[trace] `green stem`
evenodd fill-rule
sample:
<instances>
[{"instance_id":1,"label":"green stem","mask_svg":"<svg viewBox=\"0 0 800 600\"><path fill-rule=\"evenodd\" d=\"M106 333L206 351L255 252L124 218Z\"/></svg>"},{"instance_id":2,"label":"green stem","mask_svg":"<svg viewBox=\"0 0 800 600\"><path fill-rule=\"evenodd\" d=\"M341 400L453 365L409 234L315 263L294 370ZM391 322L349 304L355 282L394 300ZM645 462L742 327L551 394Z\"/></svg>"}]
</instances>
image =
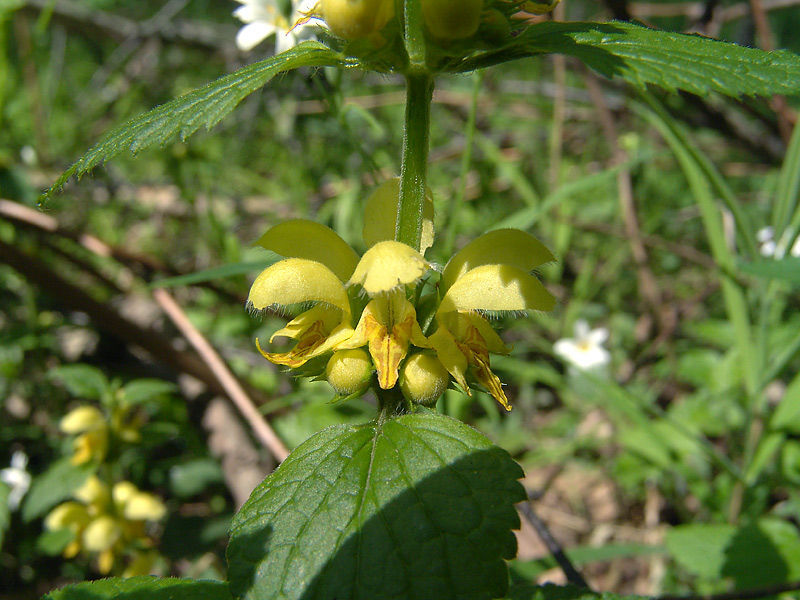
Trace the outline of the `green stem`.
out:
<instances>
[{"instance_id":1,"label":"green stem","mask_svg":"<svg viewBox=\"0 0 800 600\"><path fill-rule=\"evenodd\" d=\"M406 76L407 90L400 190L395 235L395 239L416 249L420 247L427 176L427 162L429 150L430 112L433 89L433 79L429 74L410 73Z\"/></svg>"}]
</instances>

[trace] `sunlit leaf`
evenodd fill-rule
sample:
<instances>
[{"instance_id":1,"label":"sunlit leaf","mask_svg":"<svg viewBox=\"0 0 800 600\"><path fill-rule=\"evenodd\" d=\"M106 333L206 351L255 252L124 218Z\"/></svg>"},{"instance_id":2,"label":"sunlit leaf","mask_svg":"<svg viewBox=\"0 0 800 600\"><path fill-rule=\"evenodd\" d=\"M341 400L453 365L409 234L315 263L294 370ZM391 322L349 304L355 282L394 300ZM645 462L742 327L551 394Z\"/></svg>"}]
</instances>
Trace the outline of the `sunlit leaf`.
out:
<instances>
[{"instance_id":1,"label":"sunlit leaf","mask_svg":"<svg viewBox=\"0 0 800 600\"><path fill-rule=\"evenodd\" d=\"M300 598L304 600L339 598L462 600L503 596L509 580L504 559L514 556L516 545L511 529L519 525L514 503L524 499L524 492L517 480L523 473L507 454L470 427L442 415L425 412L361 426L334 426L319 433L295 450L276 472L260 485L233 521L228 555L229 576L234 596L245 598Z\"/></svg>"},{"instance_id":2,"label":"sunlit leaf","mask_svg":"<svg viewBox=\"0 0 800 600\"><path fill-rule=\"evenodd\" d=\"M185 95L175 99L129 121L113 130L61 175L40 200L44 202L73 175L80 177L99 164L108 160L127 150L134 154L150 146L163 144L177 134L183 141L197 131L200 127L211 128L234 109L244 98L264 85L276 74L302 67L343 66L345 62L344 57L321 43L307 41L278 55L253 64L218 79Z\"/></svg>"},{"instance_id":3,"label":"sunlit leaf","mask_svg":"<svg viewBox=\"0 0 800 600\"><path fill-rule=\"evenodd\" d=\"M177 598L190 598L194 600L232 600L226 583L215 581L138 576L130 578L112 578L91 582L85 582L73 585L69 585L45 595L42 600L85 600L89 598L93 600L173 600Z\"/></svg>"},{"instance_id":4,"label":"sunlit leaf","mask_svg":"<svg viewBox=\"0 0 800 600\"><path fill-rule=\"evenodd\" d=\"M704 96L713 91L732 96L747 95L770 96L774 94L794 95L800 93L800 57L788 51L766 52L700 36L655 30L634 23L618 22L595 23L550 21L531 26L504 48L476 56L460 64L459 70L467 71L516 58L556 53L574 56L596 71L609 78L619 77L640 88L653 85L672 91L681 90Z\"/></svg>"}]
</instances>

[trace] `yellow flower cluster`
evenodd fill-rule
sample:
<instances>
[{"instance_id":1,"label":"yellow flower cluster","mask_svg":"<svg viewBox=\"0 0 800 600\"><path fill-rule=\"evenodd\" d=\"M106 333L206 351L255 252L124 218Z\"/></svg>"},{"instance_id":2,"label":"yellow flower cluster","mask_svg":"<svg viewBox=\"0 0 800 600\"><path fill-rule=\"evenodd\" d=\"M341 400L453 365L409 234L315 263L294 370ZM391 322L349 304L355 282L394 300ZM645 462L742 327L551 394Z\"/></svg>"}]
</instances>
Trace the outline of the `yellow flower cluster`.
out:
<instances>
[{"instance_id":1,"label":"yellow flower cluster","mask_svg":"<svg viewBox=\"0 0 800 600\"><path fill-rule=\"evenodd\" d=\"M127 558L127 564L121 573L123 577L149 574L159 555L153 548L153 541L148 532L148 525L161 520L166 514L166 508L160 499L151 494L141 491L129 481L123 481L115 484L111 489L94 475L72 494L74 499L56 506L45 518L45 528L50 531L68 530L73 536L63 551L64 558L71 558L82 552L89 555L97 555L97 569L103 574L109 574L115 566L121 567L121 559Z\"/></svg>"},{"instance_id":2,"label":"yellow flower cluster","mask_svg":"<svg viewBox=\"0 0 800 600\"><path fill-rule=\"evenodd\" d=\"M113 408L108 416L96 407L88 405L79 406L68 413L62 418L59 424L59 429L65 434L78 436L74 439L73 446L74 451L70 462L76 465L91 461L102 462L106 456L111 436L129 442L140 442L139 422L129 406L118 404Z\"/></svg>"},{"instance_id":3,"label":"yellow flower cluster","mask_svg":"<svg viewBox=\"0 0 800 600\"><path fill-rule=\"evenodd\" d=\"M247 306L256 310L289 308L295 305L312 305L269 338L287 337L298 342L289 352L260 352L273 363L300 370L302 375L319 376L323 374L341 397L362 393L371 386L384 391L398 387L409 402L430 405L434 403L453 380L468 394L472 385L484 388L509 411L510 405L498 377L491 371L489 354L506 354L510 351L493 329L485 314L553 309L556 301L531 272L554 257L542 243L523 231L508 229L493 231L479 237L453 256L443 269L438 270L422 256L433 240L433 208L429 198L425 208L422 245L417 249L393 240L399 191L397 178L383 183L366 202L364 238L369 248L361 257L332 230L309 220L292 220L271 228L255 243L286 258L263 270L251 287Z\"/></svg>"},{"instance_id":4,"label":"yellow flower cluster","mask_svg":"<svg viewBox=\"0 0 800 600\"><path fill-rule=\"evenodd\" d=\"M482 23L486 23L490 30L500 21L507 21L503 12L490 6L494 3L483 0L420 0L426 32L432 39L445 43L472 37L477 33ZM332 33L345 40L372 39L378 46L383 41L379 33L395 15L395 0L320 0L310 16L320 17ZM542 14L552 11L561 0L550 0L539 2L520 0L506 0L503 10L513 13L516 9L535 14Z\"/></svg>"}]
</instances>

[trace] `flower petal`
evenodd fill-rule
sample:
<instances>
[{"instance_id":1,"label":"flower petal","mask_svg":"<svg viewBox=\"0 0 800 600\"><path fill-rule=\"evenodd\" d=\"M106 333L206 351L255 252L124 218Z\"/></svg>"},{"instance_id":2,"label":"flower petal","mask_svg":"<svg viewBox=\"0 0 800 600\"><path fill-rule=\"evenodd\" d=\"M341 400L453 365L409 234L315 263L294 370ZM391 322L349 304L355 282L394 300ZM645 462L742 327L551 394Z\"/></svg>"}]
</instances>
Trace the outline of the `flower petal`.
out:
<instances>
[{"instance_id":1,"label":"flower petal","mask_svg":"<svg viewBox=\"0 0 800 600\"><path fill-rule=\"evenodd\" d=\"M347 281L352 274L358 262L359 258L355 251L337 234L326 226L306 219L297 219L284 222L271 228L258 239L254 244L265 248L285 257L302 258L318 262L326 266L342 281Z\"/></svg>"},{"instance_id":2,"label":"flower petal","mask_svg":"<svg viewBox=\"0 0 800 600\"><path fill-rule=\"evenodd\" d=\"M492 265L480 266L472 269L454 283L446 293L437 312L439 314L451 311L471 311L480 310L503 311L521 311L530 309L548 311L555 307L555 299L545 288L538 279L524 270L510 265Z\"/></svg>"},{"instance_id":3,"label":"flower petal","mask_svg":"<svg viewBox=\"0 0 800 600\"><path fill-rule=\"evenodd\" d=\"M430 266L421 254L409 246L395 241L382 241L374 245L363 255L347 285L360 284L370 297L379 293L392 291L402 285L410 285L415 283L423 276Z\"/></svg>"},{"instance_id":4,"label":"flower petal","mask_svg":"<svg viewBox=\"0 0 800 600\"><path fill-rule=\"evenodd\" d=\"M453 377L456 382L467 394L471 394L466 380L466 373L468 366L467 356L462 352L451 333L445 327L441 327L428 338L430 345L436 352L437 357Z\"/></svg>"},{"instance_id":5,"label":"flower petal","mask_svg":"<svg viewBox=\"0 0 800 600\"><path fill-rule=\"evenodd\" d=\"M487 319L477 313L466 313L450 312L439 315L439 319L440 327L443 326L458 340L466 339L469 334L469 328L474 327L485 341L487 348L490 353L505 355L510 353L510 348L506 346Z\"/></svg>"},{"instance_id":6,"label":"flower petal","mask_svg":"<svg viewBox=\"0 0 800 600\"><path fill-rule=\"evenodd\" d=\"M248 298L248 306L261 310L274 306L285 306L305 302L321 302L341 309L349 315L350 307L346 292L339 278L326 266L318 262L301 258L288 258L272 265L266 269L257 277L252 286Z\"/></svg>"},{"instance_id":7,"label":"flower petal","mask_svg":"<svg viewBox=\"0 0 800 600\"><path fill-rule=\"evenodd\" d=\"M277 29L274 24L261 21L254 21L242 27L237 34L235 40L237 47L241 50L246 52L251 50L268 37L276 33Z\"/></svg>"},{"instance_id":8,"label":"flower petal","mask_svg":"<svg viewBox=\"0 0 800 600\"><path fill-rule=\"evenodd\" d=\"M529 272L541 265L555 260L553 254L537 239L524 231L513 229L499 229L485 234L470 242L451 258L444 270L442 278L442 289L447 290L461 277L472 269L483 265L496 264L500 265L506 264Z\"/></svg>"},{"instance_id":9,"label":"flower petal","mask_svg":"<svg viewBox=\"0 0 800 600\"><path fill-rule=\"evenodd\" d=\"M370 247L381 241L391 240L395 239L396 222L400 188L400 180L398 176L383 182L367 199L364 211L364 226L362 235L365 243ZM430 190L426 190L426 195L423 210L423 220L420 253L424 254L426 250L432 246L434 235L434 206Z\"/></svg>"},{"instance_id":10,"label":"flower petal","mask_svg":"<svg viewBox=\"0 0 800 600\"><path fill-rule=\"evenodd\" d=\"M390 389L396 384L399 374L399 366L407 354L410 343L420 347L429 347L428 341L424 336L416 319L415 309L401 292L378 297L370 301L365 308L353 336L345 342L339 345L340 349L355 348L368 344L369 351L377 372L379 386L383 389Z\"/></svg>"}]
</instances>

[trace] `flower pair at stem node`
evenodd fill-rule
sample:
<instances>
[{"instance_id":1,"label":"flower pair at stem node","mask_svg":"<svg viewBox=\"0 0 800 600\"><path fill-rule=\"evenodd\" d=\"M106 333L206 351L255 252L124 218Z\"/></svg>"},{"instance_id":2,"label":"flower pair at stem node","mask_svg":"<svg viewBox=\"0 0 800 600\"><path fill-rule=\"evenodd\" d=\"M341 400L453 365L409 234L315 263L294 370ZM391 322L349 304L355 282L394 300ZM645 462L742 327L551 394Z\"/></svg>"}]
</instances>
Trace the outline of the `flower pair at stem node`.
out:
<instances>
[{"instance_id":1,"label":"flower pair at stem node","mask_svg":"<svg viewBox=\"0 0 800 600\"><path fill-rule=\"evenodd\" d=\"M488 232L461 249L439 273L422 254L433 241L432 201L427 197L420 249L393 240L400 186L395 178L379 186L366 203L364 237L369 247L361 258L348 244L326 226L305 219L286 222L271 228L255 243L286 258L263 270L251 287L247 305L256 310L288 309L295 305L312 305L271 336L270 341L283 336L297 341L288 352L260 352L271 362L297 370L302 375L327 379L340 397L359 395L371 387L385 391L398 387L409 402L432 406L452 381L469 394L471 386L485 389L509 411L510 405L498 377L491 371L489 355L510 353L486 317L486 313L511 313L553 309L556 300L530 271L554 258L544 245L525 232L509 229Z\"/></svg>"}]
</instances>

